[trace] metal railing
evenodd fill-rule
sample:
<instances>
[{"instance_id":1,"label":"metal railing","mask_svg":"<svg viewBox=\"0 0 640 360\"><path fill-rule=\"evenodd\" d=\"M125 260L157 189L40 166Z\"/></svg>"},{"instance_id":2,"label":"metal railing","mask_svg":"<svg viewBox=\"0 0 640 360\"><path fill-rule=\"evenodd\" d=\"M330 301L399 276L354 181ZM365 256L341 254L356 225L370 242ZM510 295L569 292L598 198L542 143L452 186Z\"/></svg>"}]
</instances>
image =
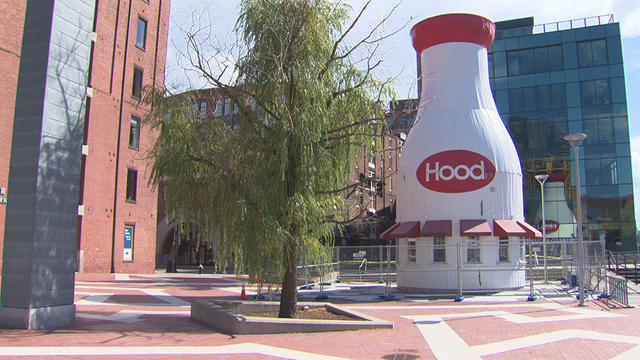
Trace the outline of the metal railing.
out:
<instances>
[{"instance_id":1,"label":"metal railing","mask_svg":"<svg viewBox=\"0 0 640 360\"><path fill-rule=\"evenodd\" d=\"M620 303L626 306L630 305L629 304L628 297L628 288L627 279L619 277L607 276L609 287L609 294L611 298Z\"/></svg>"},{"instance_id":2,"label":"metal railing","mask_svg":"<svg viewBox=\"0 0 640 360\"><path fill-rule=\"evenodd\" d=\"M613 271L617 274L622 276L636 283L640 283L640 253L636 252L626 252L614 253L610 251L608 253L608 266L609 270Z\"/></svg>"},{"instance_id":3,"label":"metal railing","mask_svg":"<svg viewBox=\"0 0 640 360\"><path fill-rule=\"evenodd\" d=\"M582 28L590 26L594 26L612 23L614 22L613 14L607 14L605 15L595 16L555 22L536 25L534 25L533 30L534 34L544 33L558 31L571 29Z\"/></svg>"}]
</instances>

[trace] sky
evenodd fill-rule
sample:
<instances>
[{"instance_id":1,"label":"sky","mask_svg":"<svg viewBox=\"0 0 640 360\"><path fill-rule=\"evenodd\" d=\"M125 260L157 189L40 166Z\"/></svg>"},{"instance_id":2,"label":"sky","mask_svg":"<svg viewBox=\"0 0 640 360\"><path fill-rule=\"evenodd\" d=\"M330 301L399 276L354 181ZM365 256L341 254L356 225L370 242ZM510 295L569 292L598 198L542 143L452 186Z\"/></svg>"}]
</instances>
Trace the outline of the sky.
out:
<instances>
[{"instance_id":1,"label":"sky","mask_svg":"<svg viewBox=\"0 0 640 360\"><path fill-rule=\"evenodd\" d=\"M374 0L365 13L357 31L363 34L397 5L383 29L388 33L400 29L397 33L386 40L379 54L383 61L377 76L396 78L394 85L398 98L412 98L417 96L416 85L416 60L409 33L411 27L423 19L445 13L475 13L494 21L498 21L533 16L536 25L613 14L614 21L620 23L625 71L633 168L636 222L640 230L640 99L640 32L640 0L635 0L435 0ZM238 14L238 0L172 0L169 33L169 44L167 52L166 85L171 88L199 87L207 86L189 71L185 61L185 30L201 24L211 24L211 38L221 43L233 41L233 27ZM365 0L346 1L355 11L360 9Z\"/></svg>"}]
</instances>

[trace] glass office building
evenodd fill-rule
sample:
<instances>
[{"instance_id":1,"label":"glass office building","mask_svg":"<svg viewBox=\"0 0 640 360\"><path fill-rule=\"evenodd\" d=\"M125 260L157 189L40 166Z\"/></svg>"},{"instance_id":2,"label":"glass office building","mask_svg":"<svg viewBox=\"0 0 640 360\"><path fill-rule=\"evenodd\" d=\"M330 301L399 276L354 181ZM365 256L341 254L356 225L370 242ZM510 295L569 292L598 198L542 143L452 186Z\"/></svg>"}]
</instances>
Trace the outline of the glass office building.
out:
<instances>
[{"instance_id":1,"label":"glass office building","mask_svg":"<svg viewBox=\"0 0 640 360\"><path fill-rule=\"evenodd\" d=\"M533 177L538 174L566 173L565 198L557 201L566 203L575 212L574 159L570 146L563 138L566 134L584 133L588 136L580 148L581 189L583 209L583 231L585 240L605 240L608 249L616 251L636 251L636 233L626 97L619 24L609 15L585 19L534 26L533 17L497 22L496 38L489 52L489 67L492 91L499 111L516 145L522 164L525 194L525 218L531 223L538 223L541 204L540 184Z\"/></svg>"}]
</instances>

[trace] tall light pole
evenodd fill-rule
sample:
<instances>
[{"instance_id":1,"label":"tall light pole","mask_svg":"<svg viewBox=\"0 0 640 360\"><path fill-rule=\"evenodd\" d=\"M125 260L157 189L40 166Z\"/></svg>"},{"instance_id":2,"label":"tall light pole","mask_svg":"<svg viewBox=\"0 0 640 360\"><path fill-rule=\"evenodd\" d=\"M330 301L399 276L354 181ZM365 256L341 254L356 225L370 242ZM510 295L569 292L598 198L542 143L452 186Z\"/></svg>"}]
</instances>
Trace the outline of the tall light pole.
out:
<instances>
[{"instance_id":1,"label":"tall light pole","mask_svg":"<svg viewBox=\"0 0 640 360\"><path fill-rule=\"evenodd\" d=\"M545 174L535 175L535 179L540 183L541 191L542 220L543 248L544 279L546 285L548 282L547 259L546 234L545 208L544 199L544 183L548 180L549 175Z\"/></svg>"},{"instance_id":2,"label":"tall light pole","mask_svg":"<svg viewBox=\"0 0 640 360\"><path fill-rule=\"evenodd\" d=\"M570 134L564 136L564 138L573 148L575 156L575 176L577 195L577 224L578 246L578 264L579 296L579 306L584 306L585 291L584 266L584 249L582 227L582 215L581 192L580 176L579 157L579 147L587 136L586 134L582 133Z\"/></svg>"}]
</instances>

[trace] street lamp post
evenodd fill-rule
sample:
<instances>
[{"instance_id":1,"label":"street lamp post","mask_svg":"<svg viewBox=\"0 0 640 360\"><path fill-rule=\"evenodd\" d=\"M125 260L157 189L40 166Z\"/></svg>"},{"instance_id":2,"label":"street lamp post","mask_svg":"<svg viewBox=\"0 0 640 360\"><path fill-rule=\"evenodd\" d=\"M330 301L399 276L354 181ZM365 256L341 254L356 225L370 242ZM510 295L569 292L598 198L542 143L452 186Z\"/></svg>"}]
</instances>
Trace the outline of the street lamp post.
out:
<instances>
[{"instance_id":1,"label":"street lamp post","mask_svg":"<svg viewBox=\"0 0 640 360\"><path fill-rule=\"evenodd\" d=\"M575 156L575 177L577 194L577 225L578 247L578 264L579 296L579 306L584 306L585 290L584 247L583 241L582 222L581 186L580 181L579 152L579 147L587 136L586 134L582 133L570 134L564 136L564 138L573 148Z\"/></svg>"},{"instance_id":2,"label":"street lamp post","mask_svg":"<svg viewBox=\"0 0 640 360\"><path fill-rule=\"evenodd\" d=\"M546 285L548 282L547 258L546 235L546 220L545 215L544 192L544 185L550 175L545 174L535 175L535 179L540 183L541 190L542 222L543 255L544 273L544 279Z\"/></svg>"}]
</instances>

